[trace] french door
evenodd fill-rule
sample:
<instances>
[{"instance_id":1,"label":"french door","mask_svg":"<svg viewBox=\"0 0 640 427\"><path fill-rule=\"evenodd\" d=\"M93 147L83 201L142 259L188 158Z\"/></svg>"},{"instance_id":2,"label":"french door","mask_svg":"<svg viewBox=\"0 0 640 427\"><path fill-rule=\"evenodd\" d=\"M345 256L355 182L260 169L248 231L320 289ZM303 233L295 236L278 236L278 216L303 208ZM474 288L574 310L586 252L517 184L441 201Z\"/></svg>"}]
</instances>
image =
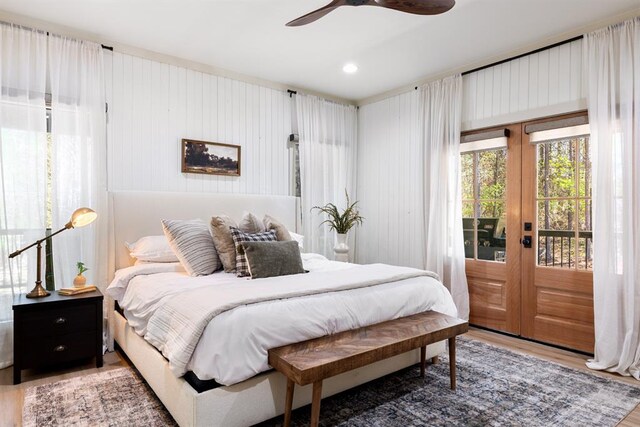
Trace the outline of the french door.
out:
<instances>
[{"instance_id":1,"label":"french door","mask_svg":"<svg viewBox=\"0 0 640 427\"><path fill-rule=\"evenodd\" d=\"M589 154L589 138L585 114L578 113L465 134L464 138L473 139L473 135L490 135L498 130L508 134L506 148L493 148L491 143L477 144L476 150L462 153L463 211L467 275L470 295L470 323L549 343L592 353L594 340L593 321L591 206L591 172Z\"/></svg>"}]
</instances>

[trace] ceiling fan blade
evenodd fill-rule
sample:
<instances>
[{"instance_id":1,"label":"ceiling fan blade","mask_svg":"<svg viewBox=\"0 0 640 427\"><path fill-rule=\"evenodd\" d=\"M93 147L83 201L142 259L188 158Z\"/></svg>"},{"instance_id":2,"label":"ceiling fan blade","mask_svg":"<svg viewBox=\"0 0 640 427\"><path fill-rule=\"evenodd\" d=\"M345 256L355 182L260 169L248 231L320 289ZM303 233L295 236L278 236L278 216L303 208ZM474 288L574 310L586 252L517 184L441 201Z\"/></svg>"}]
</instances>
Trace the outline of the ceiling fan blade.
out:
<instances>
[{"instance_id":1,"label":"ceiling fan blade","mask_svg":"<svg viewBox=\"0 0 640 427\"><path fill-rule=\"evenodd\" d=\"M315 21L320 18L326 15L337 8L346 4L345 0L333 0L332 2L323 7L302 16L287 23L286 26L300 26L308 24Z\"/></svg>"},{"instance_id":2,"label":"ceiling fan blade","mask_svg":"<svg viewBox=\"0 0 640 427\"><path fill-rule=\"evenodd\" d=\"M455 4L455 0L375 0L369 4L392 9L408 13L422 15L434 15L443 13L451 9Z\"/></svg>"}]
</instances>

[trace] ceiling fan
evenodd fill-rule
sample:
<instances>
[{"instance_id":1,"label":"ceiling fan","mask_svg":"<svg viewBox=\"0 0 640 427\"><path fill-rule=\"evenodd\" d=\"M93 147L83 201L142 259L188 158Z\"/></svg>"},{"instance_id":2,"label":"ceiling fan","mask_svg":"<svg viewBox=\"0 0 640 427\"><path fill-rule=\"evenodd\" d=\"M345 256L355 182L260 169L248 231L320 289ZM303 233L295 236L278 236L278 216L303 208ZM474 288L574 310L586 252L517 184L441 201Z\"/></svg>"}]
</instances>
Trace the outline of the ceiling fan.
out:
<instances>
[{"instance_id":1,"label":"ceiling fan","mask_svg":"<svg viewBox=\"0 0 640 427\"><path fill-rule=\"evenodd\" d=\"M286 26L300 26L308 24L315 21L336 9L343 6L374 6L392 9L407 13L422 15L434 15L443 13L451 9L455 4L455 0L333 0L332 2L323 7L291 21L286 24Z\"/></svg>"}]
</instances>

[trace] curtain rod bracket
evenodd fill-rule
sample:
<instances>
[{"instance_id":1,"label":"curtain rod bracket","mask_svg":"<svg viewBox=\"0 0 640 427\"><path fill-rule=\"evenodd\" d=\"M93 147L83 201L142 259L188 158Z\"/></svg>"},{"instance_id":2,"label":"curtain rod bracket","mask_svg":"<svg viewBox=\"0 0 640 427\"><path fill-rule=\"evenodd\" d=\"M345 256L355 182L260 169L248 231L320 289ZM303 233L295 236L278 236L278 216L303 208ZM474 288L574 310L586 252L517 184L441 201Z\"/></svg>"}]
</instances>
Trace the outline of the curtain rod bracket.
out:
<instances>
[{"instance_id":1,"label":"curtain rod bracket","mask_svg":"<svg viewBox=\"0 0 640 427\"><path fill-rule=\"evenodd\" d=\"M293 95L297 95L297 91L293 90L287 89L288 94L289 92L289 94L290 99Z\"/></svg>"}]
</instances>

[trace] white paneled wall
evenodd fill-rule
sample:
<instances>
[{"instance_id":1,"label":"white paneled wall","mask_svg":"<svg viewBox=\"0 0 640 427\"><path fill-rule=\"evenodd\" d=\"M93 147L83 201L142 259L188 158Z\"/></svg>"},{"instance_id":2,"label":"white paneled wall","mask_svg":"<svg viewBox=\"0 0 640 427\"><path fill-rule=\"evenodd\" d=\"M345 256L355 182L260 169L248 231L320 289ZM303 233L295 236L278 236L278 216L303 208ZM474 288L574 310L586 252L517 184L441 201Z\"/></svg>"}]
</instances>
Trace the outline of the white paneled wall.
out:
<instances>
[{"instance_id":1,"label":"white paneled wall","mask_svg":"<svg viewBox=\"0 0 640 427\"><path fill-rule=\"evenodd\" d=\"M575 111L586 108L585 87L582 82L582 39L550 49L463 76L463 95L462 126L463 130L475 129Z\"/></svg>"},{"instance_id":2,"label":"white paneled wall","mask_svg":"<svg viewBox=\"0 0 640 427\"><path fill-rule=\"evenodd\" d=\"M359 107L358 181L357 195L365 222L357 232L356 261L360 263L382 262L423 268L423 221L419 207L423 197L418 183L410 181L410 176L422 176L421 153L415 122L417 118L417 90ZM570 112L586 108L584 88L582 81L582 51L581 40L561 46L464 76L463 81L463 129L473 129Z\"/></svg>"},{"instance_id":3,"label":"white paneled wall","mask_svg":"<svg viewBox=\"0 0 640 427\"><path fill-rule=\"evenodd\" d=\"M162 63L114 52L106 55L107 101L109 105L108 140L109 190L177 191L198 192L226 192L285 195L290 193L288 139L291 129L291 107L288 95L284 92ZM241 145L241 177L230 177L181 173L181 138L194 139Z\"/></svg>"},{"instance_id":4,"label":"white paneled wall","mask_svg":"<svg viewBox=\"0 0 640 427\"><path fill-rule=\"evenodd\" d=\"M365 217L364 224L357 229L356 262L361 263L381 262L423 268L423 219L419 207L423 201L421 187L409 178L422 175L422 157L417 126L417 91L413 91L360 107L359 112L358 181L357 195L361 213Z\"/></svg>"}]
</instances>

